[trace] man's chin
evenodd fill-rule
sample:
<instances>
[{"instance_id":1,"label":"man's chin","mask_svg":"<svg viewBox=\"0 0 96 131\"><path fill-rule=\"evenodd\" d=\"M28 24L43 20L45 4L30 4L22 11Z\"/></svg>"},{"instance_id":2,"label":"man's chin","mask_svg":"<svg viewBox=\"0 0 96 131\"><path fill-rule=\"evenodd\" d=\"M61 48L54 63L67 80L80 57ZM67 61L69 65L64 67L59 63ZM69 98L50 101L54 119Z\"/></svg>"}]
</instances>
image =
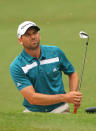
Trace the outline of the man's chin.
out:
<instances>
[{"instance_id":1,"label":"man's chin","mask_svg":"<svg viewBox=\"0 0 96 131\"><path fill-rule=\"evenodd\" d=\"M40 44L36 44L34 43L30 48L30 49L35 50L40 46Z\"/></svg>"}]
</instances>

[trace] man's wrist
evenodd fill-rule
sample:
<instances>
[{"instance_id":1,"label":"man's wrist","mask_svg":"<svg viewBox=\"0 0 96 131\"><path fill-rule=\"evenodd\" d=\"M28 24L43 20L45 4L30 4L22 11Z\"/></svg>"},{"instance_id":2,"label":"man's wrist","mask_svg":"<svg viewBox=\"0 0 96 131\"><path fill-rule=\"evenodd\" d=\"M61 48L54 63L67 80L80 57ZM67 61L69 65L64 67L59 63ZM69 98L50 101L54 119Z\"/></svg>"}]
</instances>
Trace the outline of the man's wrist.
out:
<instances>
[{"instance_id":1,"label":"man's wrist","mask_svg":"<svg viewBox=\"0 0 96 131\"><path fill-rule=\"evenodd\" d=\"M66 102L66 94L60 94L60 102Z\"/></svg>"}]
</instances>

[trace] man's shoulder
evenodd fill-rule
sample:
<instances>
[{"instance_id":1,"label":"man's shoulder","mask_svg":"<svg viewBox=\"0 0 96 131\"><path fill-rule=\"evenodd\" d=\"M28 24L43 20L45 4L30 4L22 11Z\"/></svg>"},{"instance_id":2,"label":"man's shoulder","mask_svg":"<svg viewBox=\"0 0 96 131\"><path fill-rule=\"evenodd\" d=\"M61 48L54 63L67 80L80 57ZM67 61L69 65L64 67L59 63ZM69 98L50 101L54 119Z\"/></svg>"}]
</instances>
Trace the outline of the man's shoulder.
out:
<instances>
[{"instance_id":1,"label":"man's shoulder","mask_svg":"<svg viewBox=\"0 0 96 131\"><path fill-rule=\"evenodd\" d=\"M19 63L18 59L18 55L12 62L10 65L10 70L17 66L17 68Z\"/></svg>"},{"instance_id":2,"label":"man's shoulder","mask_svg":"<svg viewBox=\"0 0 96 131\"><path fill-rule=\"evenodd\" d=\"M21 54L16 57L15 58L10 65L10 69L17 68L19 68L21 65L22 58Z\"/></svg>"}]
</instances>

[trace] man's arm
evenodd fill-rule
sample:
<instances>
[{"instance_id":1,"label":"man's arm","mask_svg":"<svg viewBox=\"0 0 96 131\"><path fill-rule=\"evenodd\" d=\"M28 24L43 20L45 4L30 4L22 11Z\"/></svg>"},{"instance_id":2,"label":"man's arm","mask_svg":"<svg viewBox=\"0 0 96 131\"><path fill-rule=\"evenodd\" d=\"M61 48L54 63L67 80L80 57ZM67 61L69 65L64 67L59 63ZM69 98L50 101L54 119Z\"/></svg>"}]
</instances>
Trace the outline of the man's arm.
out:
<instances>
[{"instance_id":1,"label":"man's arm","mask_svg":"<svg viewBox=\"0 0 96 131\"><path fill-rule=\"evenodd\" d=\"M29 86L24 88L20 91L21 93L25 98L26 99L27 99L30 104L37 105L49 105L56 104L62 102L64 102L76 104L80 104L81 94L81 93L73 91L66 94L62 94L50 95L38 93L36 93L33 87L34 86Z\"/></svg>"},{"instance_id":2,"label":"man's arm","mask_svg":"<svg viewBox=\"0 0 96 131\"><path fill-rule=\"evenodd\" d=\"M78 89L78 76L76 71L70 75L69 76L69 87L70 91L77 91Z\"/></svg>"}]
</instances>

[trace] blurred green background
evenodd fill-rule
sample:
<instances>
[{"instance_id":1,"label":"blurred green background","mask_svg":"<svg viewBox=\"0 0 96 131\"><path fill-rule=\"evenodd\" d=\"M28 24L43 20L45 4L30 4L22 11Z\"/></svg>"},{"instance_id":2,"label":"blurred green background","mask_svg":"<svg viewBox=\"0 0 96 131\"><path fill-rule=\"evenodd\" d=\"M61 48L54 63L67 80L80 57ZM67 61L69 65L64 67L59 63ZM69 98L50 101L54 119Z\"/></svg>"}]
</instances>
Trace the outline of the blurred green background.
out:
<instances>
[{"instance_id":1,"label":"blurred green background","mask_svg":"<svg viewBox=\"0 0 96 131\"><path fill-rule=\"evenodd\" d=\"M65 131L75 129L85 131L96 129L96 114L92 115L86 115L85 108L89 107L96 106L96 87L95 83L96 77L96 23L96 0L26 0L0 0L0 46L1 44L0 51L0 75L1 73L0 82L0 123L1 129L5 131L21 130L23 131L23 128L29 131L30 130L47 130L62 131L65 126ZM41 30L40 29L41 39L41 44L50 45L55 45L61 48L74 66L75 66L79 76L81 71L82 61L84 55L85 47L85 40L81 40L79 37L79 32L82 30L88 33L90 38L87 55L81 90L83 94L83 98L81 107L78 111L77 116L73 116L73 105L70 105L71 109L71 114L67 116L62 117L62 115L52 115L37 113L37 118L35 113L31 113L30 115L26 116L23 115L22 112L24 108L22 105L23 98L19 92L16 88L10 76L9 69L10 64L13 60L23 49L18 42L17 37L17 29L19 24L27 20L34 21L40 26ZM65 84L65 88L68 92L68 80L67 76L62 76ZM44 123L40 123L41 121L45 122L45 117L49 120L50 117L56 117L56 119L54 120L48 121ZM55 124L59 122L61 123L56 130L55 128ZM40 119L41 117L42 120L34 124L34 120ZM22 123L22 119L24 119L24 123L20 125L18 124ZM87 129L82 123L84 122L87 126ZM18 126L14 126L16 121L17 123ZM64 124L60 121L64 121L66 124L62 125ZM89 122L92 118L92 123ZM11 124L9 123L13 123L13 127ZM8 119L10 120L8 124ZM70 128L68 127L70 123ZM43 126L46 125L46 128ZM77 123L77 127L76 124L74 124ZM19 123L18 121L19 118Z\"/></svg>"}]
</instances>

